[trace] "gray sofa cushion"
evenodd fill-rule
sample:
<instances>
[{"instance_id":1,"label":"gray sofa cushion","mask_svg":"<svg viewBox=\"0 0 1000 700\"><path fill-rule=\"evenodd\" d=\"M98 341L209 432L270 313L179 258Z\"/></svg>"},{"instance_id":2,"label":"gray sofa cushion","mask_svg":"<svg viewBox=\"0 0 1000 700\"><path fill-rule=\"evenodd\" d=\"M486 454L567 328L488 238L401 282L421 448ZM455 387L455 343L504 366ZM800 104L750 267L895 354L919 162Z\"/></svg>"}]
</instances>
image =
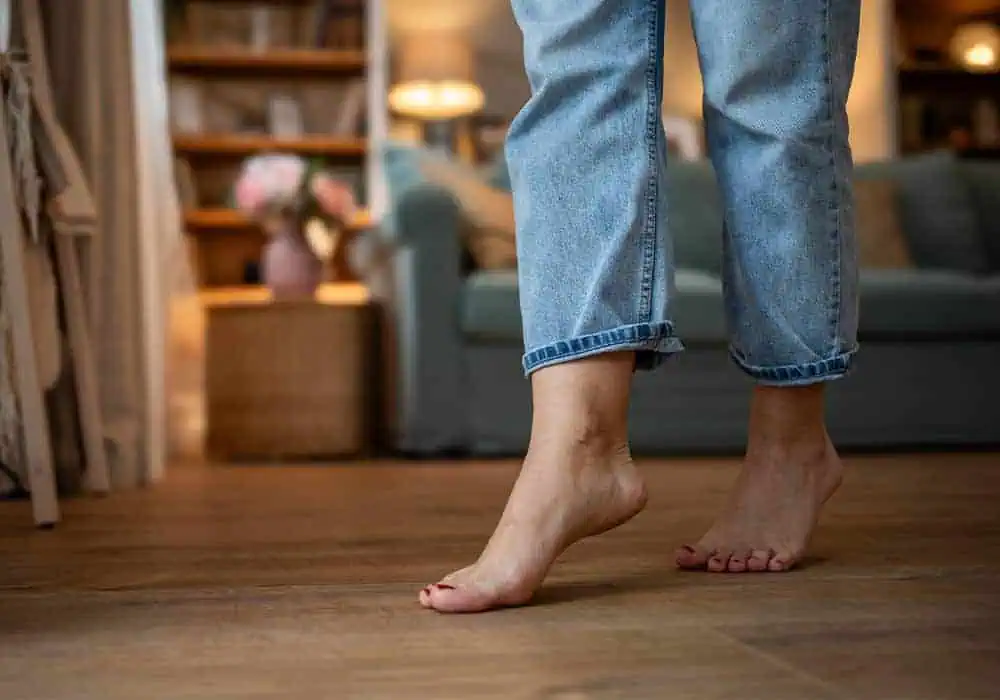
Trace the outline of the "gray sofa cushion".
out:
<instances>
[{"instance_id":1,"label":"gray sofa cushion","mask_svg":"<svg viewBox=\"0 0 1000 700\"><path fill-rule=\"evenodd\" d=\"M1000 337L1000 276L983 277L953 272L924 270L873 270L861 272L860 340L909 339L944 339Z\"/></svg>"},{"instance_id":2,"label":"gray sofa cushion","mask_svg":"<svg viewBox=\"0 0 1000 700\"><path fill-rule=\"evenodd\" d=\"M464 282L460 311L460 324L462 332L470 339L485 341L498 341L521 342L522 335L518 291L517 270L478 270L469 275Z\"/></svg>"},{"instance_id":3,"label":"gray sofa cushion","mask_svg":"<svg viewBox=\"0 0 1000 700\"><path fill-rule=\"evenodd\" d=\"M979 277L956 272L906 269L863 271L861 278L861 340L954 338L959 337L1000 337L1000 276ZM521 325L516 270L476 271L465 280L460 311L461 330L468 339L483 342L521 343ZM728 343L721 283L716 277L698 271L679 269L676 275L676 294L672 301L671 310L678 334L687 345Z\"/></svg>"},{"instance_id":4,"label":"gray sofa cushion","mask_svg":"<svg viewBox=\"0 0 1000 700\"><path fill-rule=\"evenodd\" d=\"M467 338L482 342L521 342L521 320L517 289L517 273L512 270L481 270L473 273L465 281L460 312L461 329ZM673 318L682 340L687 343L713 343L724 342L726 338L721 282L713 276L697 271L681 269L676 272L676 293L671 304Z\"/></svg>"},{"instance_id":5,"label":"gray sofa cushion","mask_svg":"<svg viewBox=\"0 0 1000 700\"><path fill-rule=\"evenodd\" d=\"M961 163L961 171L974 203L988 258L990 272L1000 272L1000 163L988 161L969 161Z\"/></svg>"},{"instance_id":6,"label":"gray sofa cushion","mask_svg":"<svg viewBox=\"0 0 1000 700\"><path fill-rule=\"evenodd\" d=\"M942 269L979 273L986 272L989 267L984 242L972 196L960 172L957 159L948 152L936 152L899 160L860 165L854 170L857 180L888 179L896 182L900 220L916 264L921 268Z\"/></svg>"},{"instance_id":7,"label":"gray sofa cushion","mask_svg":"<svg viewBox=\"0 0 1000 700\"><path fill-rule=\"evenodd\" d=\"M720 193L713 168L708 161L690 163L686 162L672 163L667 170L668 208L667 212L668 228L673 240L676 267L705 271L717 275L721 275L722 255L723 209Z\"/></svg>"},{"instance_id":8,"label":"gray sofa cushion","mask_svg":"<svg viewBox=\"0 0 1000 700\"><path fill-rule=\"evenodd\" d=\"M700 271L687 269L678 269L675 276L676 292L670 303L670 312L680 339L687 345L728 343L721 281L718 277Z\"/></svg>"}]
</instances>

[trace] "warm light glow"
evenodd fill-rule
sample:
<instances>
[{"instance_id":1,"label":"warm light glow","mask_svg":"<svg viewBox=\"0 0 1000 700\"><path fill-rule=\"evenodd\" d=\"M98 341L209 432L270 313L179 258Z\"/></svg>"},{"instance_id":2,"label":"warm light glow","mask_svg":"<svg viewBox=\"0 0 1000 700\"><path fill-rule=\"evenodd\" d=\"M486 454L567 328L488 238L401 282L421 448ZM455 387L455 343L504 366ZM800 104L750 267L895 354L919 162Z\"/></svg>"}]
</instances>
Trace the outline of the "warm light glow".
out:
<instances>
[{"instance_id":1,"label":"warm light glow","mask_svg":"<svg viewBox=\"0 0 1000 700\"><path fill-rule=\"evenodd\" d=\"M993 48L984 44L978 44L966 50L964 57L966 65L981 67L990 67L996 64L996 53Z\"/></svg>"},{"instance_id":2,"label":"warm light glow","mask_svg":"<svg viewBox=\"0 0 1000 700\"><path fill-rule=\"evenodd\" d=\"M414 81L400 84L393 87L389 95L389 104L392 110L399 114L427 120L445 120L471 115L481 110L485 101L484 95L481 89L473 83L464 81Z\"/></svg>"},{"instance_id":3,"label":"warm light glow","mask_svg":"<svg viewBox=\"0 0 1000 700\"><path fill-rule=\"evenodd\" d=\"M953 59L967 70L974 72L988 72L998 70L998 57L1000 57L1000 31L995 25L988 23L973 23L959 28L951 41L951 50Z\"/></svg>"}]
</instances>

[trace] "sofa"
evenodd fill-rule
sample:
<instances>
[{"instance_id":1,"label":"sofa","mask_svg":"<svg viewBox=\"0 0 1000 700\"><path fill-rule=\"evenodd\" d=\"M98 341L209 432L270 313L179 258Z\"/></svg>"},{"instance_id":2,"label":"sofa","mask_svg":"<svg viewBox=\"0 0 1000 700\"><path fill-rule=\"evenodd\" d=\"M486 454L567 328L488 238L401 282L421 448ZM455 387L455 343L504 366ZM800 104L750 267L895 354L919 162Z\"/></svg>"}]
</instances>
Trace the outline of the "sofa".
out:
<instances>
[{"instance_id":1,"label":"sofa","mask_svg":"<svg viewBox=\"0 0 1000 700\"><path fill-rule=\"evenodd\" d=\"M888 214L901 231L909 257L902 265L882 262L861 272L860 349L850 376L829 386L828 425L835 442L848 449L984 446L1000 443L1000 190L1000 163L963 161L943 152L857 166L858 209L870 185L883 184L892 198L869 201L865 237L878 254ZM469 259L462 202L448 188L422 177L405 148L389 148L383 155L388 184L389 210L379 231L385 254L368 273L384 310L391 351L389 417L391 448L414 457L453 454L498 456L522 454L527 444L531 420L530 385L521 372L522 341L515 269L478 269ZM720 272L722 218L720 196L710 164L676 163L668 168L669 223L677 264L674 321L687 350L654 372L637 373L632 400L632 445L636 454L723 453L741 450L745 443L750 380L733 365L728 354ZM509 187L502 159L491 168L469 172L498 188Z\"/></svg>"}]
</instances>

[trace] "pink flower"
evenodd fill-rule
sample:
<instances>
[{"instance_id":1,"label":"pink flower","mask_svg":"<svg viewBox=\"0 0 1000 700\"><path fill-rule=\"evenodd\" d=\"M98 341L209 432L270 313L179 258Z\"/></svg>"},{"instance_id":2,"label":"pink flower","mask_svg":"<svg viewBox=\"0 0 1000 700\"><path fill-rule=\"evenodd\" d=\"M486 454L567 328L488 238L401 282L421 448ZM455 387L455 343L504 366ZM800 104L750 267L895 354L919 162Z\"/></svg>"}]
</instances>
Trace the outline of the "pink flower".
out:
<instances>
[{"instance_id":1,"label":"pink flower","mask_svg":"<svg viewBox=\"0 0 1000 700\"><path fill-rule=\"evenodd\" d=\"M293 207L299 198L303 179L306 172L306 163L300 158L294 155L266 154L251 158L244 165L235 187L235 197L237 206L251 216L259 216L266 210L275 210Z\"/></svg>"},{"instance_id":2,"label":"pink flower","mask_svg":"<svg viewBox=\"0 0 1000 700\"><path fill-rule=\"evenodd\" d=\"M237 182L235 190L236 205L241 210L251 214L255 214L263 209L266 201L266 192L262 184L253 178L249 177L241 177Z\"/></svg>"},{"instance_id":3,"label":"pink flower","mask_svg":"<svg viewBox=\"0 0 1000 700\"><path fill-rule=\"evenodd\" d=\"M356 204L352 189L346 184L335 179L324 173L315 174L310 183L310 190L322 210L328 215L343 222L351 220L356 215Z\"/></svg>"}]
</instances>

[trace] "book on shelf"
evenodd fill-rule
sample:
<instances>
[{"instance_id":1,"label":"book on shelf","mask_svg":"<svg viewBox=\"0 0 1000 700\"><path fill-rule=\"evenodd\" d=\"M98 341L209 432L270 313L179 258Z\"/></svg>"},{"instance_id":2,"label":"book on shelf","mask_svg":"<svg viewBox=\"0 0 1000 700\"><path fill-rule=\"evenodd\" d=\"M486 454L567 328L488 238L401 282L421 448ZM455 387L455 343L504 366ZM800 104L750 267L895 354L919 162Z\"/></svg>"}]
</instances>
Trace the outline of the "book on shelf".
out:
<instances>
[{"instance_id":1,"label":"book on shelf","mask_svg":"<svg viewBox=\"0 0 1000 700\"><path fill-rule=\"evenodd\" d=\"M201 133L205 127L202 89L198 82L181 78L171 78L169 88L169 113L172 130L176 133Z\"/></svg>"},{"instance_id":2,"label":"book on shelf","mask_svg":"<svg viewBox=\"0 0 1000 700\"><path fill-rule=\"evenodd\" d=\"M194 45L247 50L262 52L272 48L305 48L313 45L313 32L306 33L306 28L313 29L316 9L309 4L268 2L249 3L221 3L210 0L192 0L187 3L184 15L185 35Z\"/></svg>"},{"instance_id":3,"label":"book on shelf","mask_svg":"<svg viewBox=\"0 0 1000 700\"><path fill-rule=\"evenodd\" d=\"M363 0L319 0L319 5L315 10L313 27L314 45L318 48L355 50L365 48L365 5Z\"/></svg>"},{"instance_id":4,"label":"book on shelf","mask_svg":"<svg viewBox=\"0 0 1000 700\"><path fill-rule=\"evenodd\" d=\"M366 113L367 87L366 81L358 79L349 83L339 104L332 130L333 134L339 136L356 136L361 132Z\"/></svg>"},{"instance_id":5,"label":"book on shelf","mask_svg":"<svg viewBox=\"0 0 1000 700\"><path fill-rule=\"evenodd\" d=\"M254 51L262 53L272 48L284 48L295 47L299 42L297 31L299 8L277 6L272 4L251 7L251 45Z\"/></svg>"},{"instance_id":6,"label":"book on shelf","mask_svg":"<svg viewBox=\"0 0 1000 700\"><path fill-rule=\"evenodd\" d=\"M196 179L194 171L190 163L185 158L176 158L174 164L174 171L179 202L183 208L187 210L199 207L199 199Z\"/></svg>"}]
</instances>

